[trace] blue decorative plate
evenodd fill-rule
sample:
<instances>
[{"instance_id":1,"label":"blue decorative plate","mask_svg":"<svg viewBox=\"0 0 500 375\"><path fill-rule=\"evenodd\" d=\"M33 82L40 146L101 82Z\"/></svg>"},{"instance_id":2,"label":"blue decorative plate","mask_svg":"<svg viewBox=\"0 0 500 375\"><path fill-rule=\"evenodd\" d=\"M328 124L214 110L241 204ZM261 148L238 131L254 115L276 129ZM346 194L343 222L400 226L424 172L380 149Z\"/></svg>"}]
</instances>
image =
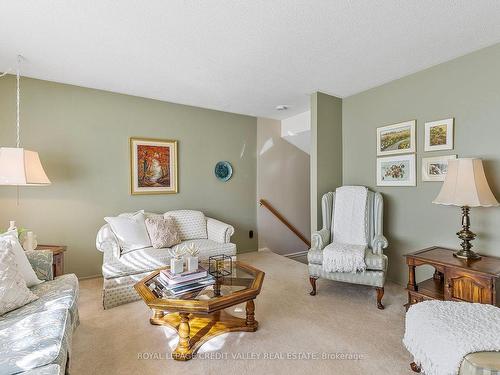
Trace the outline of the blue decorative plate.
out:
<instances>
[{"instance_id":1,"label":"blue decorative plate","mask_svg":"<svg viewBox=\"0 0 500 375\"><path fill-rule=\"evenodd\" d=\"M220 161L216 164L214 172L216 177L220 180L225 182L229 180L232 176L233 171L230 163L226 161Z\"/></svg>"}]
</instances>

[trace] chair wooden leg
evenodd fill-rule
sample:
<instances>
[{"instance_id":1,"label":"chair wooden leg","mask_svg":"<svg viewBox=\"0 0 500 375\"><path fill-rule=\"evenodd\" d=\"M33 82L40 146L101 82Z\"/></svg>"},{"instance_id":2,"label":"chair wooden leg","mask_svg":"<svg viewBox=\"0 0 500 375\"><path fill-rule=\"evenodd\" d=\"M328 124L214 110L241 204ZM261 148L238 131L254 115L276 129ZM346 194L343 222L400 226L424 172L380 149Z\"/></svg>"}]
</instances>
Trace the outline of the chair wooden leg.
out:
<instances>
[{"instance_id":1,"label":"chair wooden leg","mask_svg":"<svg viewBox=\"0 0 500 375\"><path fill-rule=\"evenodd\" d=\"M312 296L316 295L316 283L317 277L310 277L309 280L311 284L312 288L312 292L311 290L310 294Z\"/></svg>"},{"instance_id":2,"label":"chair wooden leg","mask_svg":"<svg viewBox=\"0 0 500 375\"><path fill-rule=\"evenodd\" d=\"M417 373L420 373L421 371L420 365L419 367L415 362L411 362L413 363L410 363L410 366L411 370Z\"/></svg>"},{"instance_id":3,"label":"chair wooden leg","mask_svg":"<svg viewBox=\"0 0 500 375\"><path fill-rule=\"evenodd\" d=\"M377 287L376 290L377 304L377 308L382 310L384 307L382 303L382 299L384 294L384 289L382 286L381 288Z\"/></svg>"}]
</instances>

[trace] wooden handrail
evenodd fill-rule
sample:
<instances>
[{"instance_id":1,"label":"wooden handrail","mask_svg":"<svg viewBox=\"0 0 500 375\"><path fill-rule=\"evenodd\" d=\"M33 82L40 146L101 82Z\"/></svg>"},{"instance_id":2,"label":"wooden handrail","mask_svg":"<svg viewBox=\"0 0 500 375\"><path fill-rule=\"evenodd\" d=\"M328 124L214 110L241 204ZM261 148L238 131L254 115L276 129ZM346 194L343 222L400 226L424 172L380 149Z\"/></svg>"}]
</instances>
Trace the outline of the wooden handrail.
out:
<instances>
[{"instance_id":1,"label":"wooden handrail","mask_svg":"<svg viewBox=\"0 0 500 375\"><path fill-rule=\"evenodd\" d=\"M264 199L260 199L259 201L260 205L265 207L279 220L298 237L309 247L310 247L310 241L296 228L283 216L266 200Z\"/></svg>"}]
</instances>

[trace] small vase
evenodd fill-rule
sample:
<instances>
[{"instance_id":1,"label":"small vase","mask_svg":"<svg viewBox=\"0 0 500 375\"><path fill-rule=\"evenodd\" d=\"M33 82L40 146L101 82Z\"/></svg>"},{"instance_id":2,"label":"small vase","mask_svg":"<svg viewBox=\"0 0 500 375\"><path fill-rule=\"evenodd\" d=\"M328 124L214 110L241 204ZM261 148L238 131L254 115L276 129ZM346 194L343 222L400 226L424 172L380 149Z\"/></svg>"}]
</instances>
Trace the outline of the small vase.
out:
<instances>
[{"instance_id":1,"label":"small vase","mask_svg":"<svg viewBox=\"0 0 500 375\"><path fill-rule=\"evenodd\" d=\"M9 227L7 231L15 230L17 229L16 225L16 221L10 221L9 223Z\"/></svg>"},{"instance_id":2,"label":"small vase","mask_svg":"<svg viewBox=\"0 0 500 375\"><path fill-rule=\"evenodd\" d=\"M190 256L186 258L187 260L187 264L188 272L193 272L198 270L198 257L194 257Z\"/></svg>"},{"instance_id":3,"label":"small vase","mask_svg":"<svg viewBox=\"0 0 500 375\"><path fill-rule=\"evenodd\" d=\"M22 244L24 250L27 251L31 251L36 249L37 245L36 235L31 231L27 231L29 232L26 232L25 238Z\"/></svg>"},{"instance_id":4,"label":"small vase","mask_svg":"<svg viewBox=\"0 0 500 375\"><path fill-rule=\"evenodd\" d=\"M182 258L179 259L173 258L170 261L170 269L173 274L179 274L183 272L184 268L184 262Z\"/></svg>"}]
</instances>

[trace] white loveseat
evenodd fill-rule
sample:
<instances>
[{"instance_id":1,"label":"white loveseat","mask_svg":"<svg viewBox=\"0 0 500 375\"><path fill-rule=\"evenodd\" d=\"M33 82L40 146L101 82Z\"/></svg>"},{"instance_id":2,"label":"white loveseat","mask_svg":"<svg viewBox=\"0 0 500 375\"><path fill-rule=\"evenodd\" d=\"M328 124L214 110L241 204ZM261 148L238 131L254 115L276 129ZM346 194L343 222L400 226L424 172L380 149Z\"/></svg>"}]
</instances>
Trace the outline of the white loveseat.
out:
<instances>
[{"instance_id":1,"label":"white loveseat","mask_svg":"<svg viewBox=\"0 0 500 375\"><path fill-rule=\"evenodd\" d=\"M148 247L123 253L118 240L112 230L110 225L106 224L100 228L97 235L96 242L97 249L104 253L103 259L102 272L104 278L103 289L103 307L107 309L136 300L140 298L132 286L146 276L152 271L170 264L170 255L167 248L156 249L152 247ZM183 210L165 212L165 215L173 214L182 241L178 246L182 246L194 243L198 245L200 250L200 260L207 259L209 256L223 254L231 256L236 254L236 245L229 241L234 232L233 227L218 220L204 216L200 211ZM130 216L132 213L124 213L119 216ZM161 214L146 213L146 216Z\"/></svg>"}]
</instances>

